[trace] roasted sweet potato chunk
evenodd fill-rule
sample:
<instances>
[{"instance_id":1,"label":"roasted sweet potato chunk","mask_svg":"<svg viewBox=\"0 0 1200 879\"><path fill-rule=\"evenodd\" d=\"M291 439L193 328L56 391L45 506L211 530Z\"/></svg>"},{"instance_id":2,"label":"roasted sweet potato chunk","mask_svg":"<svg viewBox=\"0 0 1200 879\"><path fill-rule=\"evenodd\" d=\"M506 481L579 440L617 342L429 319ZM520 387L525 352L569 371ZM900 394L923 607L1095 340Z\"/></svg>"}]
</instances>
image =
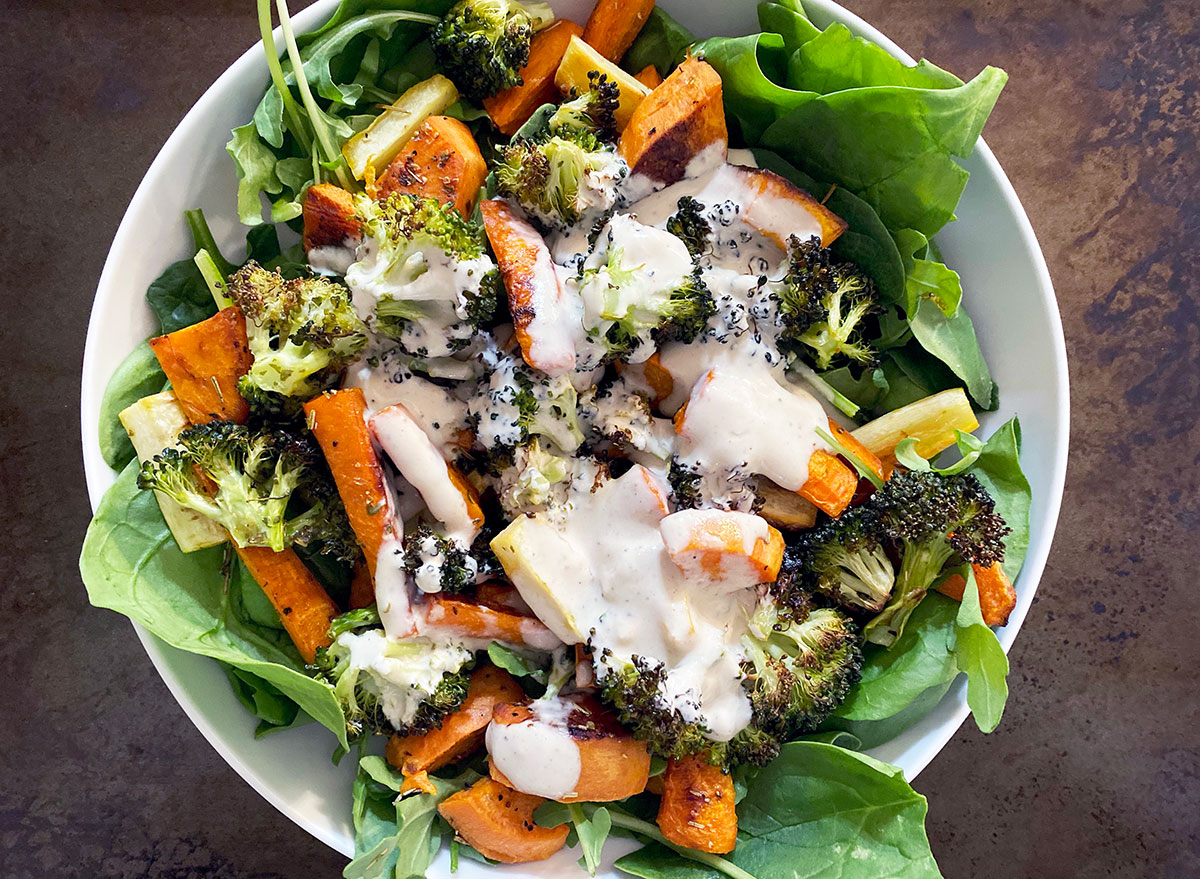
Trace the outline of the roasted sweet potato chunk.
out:
<instances>
[{"instance_id":1,"label":"roasted sweet potato chunk","mask_svg":"<svg viewBox=\"0 0 1200 879\"><path fill-rule=\"evenodd\" d=\"M677 845L712 853L724 853L734 850L737 834L737 817L735 809L735 794L731 777L719 767L711 764L701 755L693 755L683 759L670 761L663 775L663 791L657 818L659 828L667 839Z\"/></svg>"},{"instance_id":2,"label":"roasted sweet potato chunk","mask_svg":"<svg viewBox=\"0 0 1200 879\"><path fill-rule=\"evenodd\" d=\"M572 36L582 35L583 30L578 24L566 19L558 19L548 27L536 34L531 41L529 62L519 71L524 84L503 91L484 100L483 104L494 124L506 135L511 136L526 122L535 110L543 104L556 102L559 96L554 80L555 74Z\"/></svg>"},{"instance_id":3,"label":"roasted sweet potato chunk","mask_svg":"<svg viewBox=\"0 0 1200 879\"><path fill-rule=\"evenodd\" d=\"M608 60L619 62L640 32L655 5L655 0L597 0L583 30L582 39Z\"/></svg>"},{"instance_id":4,"label":"roasted sweet potato chunk","mask_svg":"<svg viewBox=\"0 0 1200 879\"><path fill-rule=\"evenodd\" d=\"M341 245L348 239L358 236L361 230L356 218L352 194L332 184L321 183L310 186L306 193L302 212L303 222L303 246L306 251L319 247Z\"/></svg>"},{"instance_id":5,"label":"roasted sweet potato chunk","mask_svg":"<svg viewBox=\"0 0 1200 879\"><path fill-rule=\"evenodd\" d=\"M619 151L633 173L641 174L657 182L673 183L683 178L689 162L708 147L720 149L722 159L728 143L720 77L708 63L689 57L639 104L620 138Z\"/></svg>"},{"instance_id":6,"label":"roasted sweet potato chunk","mask_svg":"<svg viewBox=\"0 0 1200 879\"><path fill-rule=\"evenodd\" d=\"M504 863L524 863L549 858L564 846L568 832L567 824L552 828L542 828L533 821L533 813L545 800L539 797L518 792L490 778L483 778L464 790L450 796L439 805L438 811L453 828L458 836L485 856Z\"/></svg>"},{"instance_id":7,"label":"roasted sweet potato chunk","mask_svg":"<svg viewBox=\"0 0 1200 879\"><path fill-rule=\"evenodd\" d=\"M453 204L465 217L470 215L487 172L486 164L470 131L462 121L445 116L429 116L417 132L395 157L370 190L374 198L381 199L393 194L406 194L437 199L442 202Z\"/></svg>"},{"instance_id":8,"label":"roasted sweet potato chunk","mask_svg":"<svg viewBox=\"0 0 1200 879\"><path fill-rule=\"evenodd\" d=\"M171 384L177 398L191 423L202 423L217 419L243 422L249 415L249 406L237 390L238 379L248 371L254 360L249 348L244 316L237 307L229 307L199 323L150 340L150 345Z\"/></svg>"}]
</instances>

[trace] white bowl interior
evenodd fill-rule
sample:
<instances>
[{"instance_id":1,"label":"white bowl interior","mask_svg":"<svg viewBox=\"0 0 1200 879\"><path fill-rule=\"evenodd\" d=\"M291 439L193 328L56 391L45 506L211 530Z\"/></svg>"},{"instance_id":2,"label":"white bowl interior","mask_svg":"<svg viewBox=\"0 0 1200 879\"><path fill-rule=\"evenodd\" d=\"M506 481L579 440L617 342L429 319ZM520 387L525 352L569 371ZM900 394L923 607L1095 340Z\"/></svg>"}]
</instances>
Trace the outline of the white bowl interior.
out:
<instances>
[{"instance_id":1,"label":"white bowl interior","mask_svg":"<svg viewBox=\"0 0 1200 879\"><path fill-rule=\"evenodd\" d=\"M964 164L972 176L953 223L937 237L948 262L961 273L970 309L1001 393L999 410L982 418L984 435L1019 413L1024 433L1022 464L1034 490L1029 551L1018 584L1018 607L998 637L1007 651L1027 613L1050 547L1064 485L1068 431L1068 392L1065 348L1058 310L1045 263L1023 208L991 151L982 143ZM123 357L155 328L142 293L168 262L188 255L191 243L181 215L186 208L203 207L217 239L229 255L239 253L245 230L235 222L235 174L223 147L230 129L248 119L268 82L261 46L251 47L195 104L161 150L134 196L120 226L101 277L89 327L84 361L81 411L86 477L93 510L115 477L98 452L98 410L107 379ZM299 826L349 857L353 849L350 807L352 759L335 768L329 761L334 742L326 729L313 725L255 741L254 720L237 702L216 663L173 649L135 626L147 652L175 698L212 745L248 783ZM938 753L966 716L965 688L960 680L929 715L901 736L869 753L902 767L910 780ZM754 2L661 0L662 7L697 34L744 34L758 31ZM829 0L806 0L806 7L817 25L839 21L911 64L912 59L878 31ZM564 852L548 862L504 869L521 877L574 875L576 855ZM321 0L294 17L298 31L313 29L332 12L337 0ZM583 22L592 4L590 0L554 0L558 14ZM496 876L495 869L463 860L458 877ZM444 875L448 870L443 855L431 874ZM613 843L610 859L627 850Z\"/></svg>"}]
</instances>

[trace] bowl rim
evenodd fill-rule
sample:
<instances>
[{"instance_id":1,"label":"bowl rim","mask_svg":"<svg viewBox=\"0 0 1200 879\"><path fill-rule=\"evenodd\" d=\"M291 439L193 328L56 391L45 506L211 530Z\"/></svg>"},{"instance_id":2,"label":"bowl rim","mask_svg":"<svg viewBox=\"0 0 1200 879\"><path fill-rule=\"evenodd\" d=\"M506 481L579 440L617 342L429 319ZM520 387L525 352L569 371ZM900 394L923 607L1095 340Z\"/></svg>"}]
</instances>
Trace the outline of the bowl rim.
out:
<instances>
[{"instance_id":1,"label":"bowl rim","mask_svg":"<svg viewBox=\"0 0 1200 879\"><path fill-rule=\"evenodd\" d=\"M1070 428L1069 376L1062 321L1049 271L1035 232L1010 180L981 136L973 154L996 181L1006 210L1016 222L1021 244L1030 255L1052 344L1053 386L1060 402L1056 415L1063 427L1054 439L1048 481L1041 484L1045 506L1045 527L1032 533L1019 579L1030 600L1021 602L999 637L1007 654L1029 611L1047 561L1060 513L1066 473ZM155 156L125 209L102 269L88 324L82 368L80 410L85 476L92 513L115 476L101 456L96 442L101 394L89 393L88 375L95 371L100 345L100 318L116 295L119 266L115 254L135 232L131 219L153 195L156 180L167 172L175 148L200 126L206 105L218 99L228 83L260 64L266 70L261 40L250 46L209 86L183 116ZM231 744L234 733L220 728L204 713L166 659L173 650L135 622L130 623L169 692L210 745L255 791L296 825L341 854L352 857L352 841L334 827L313 822L269 783L252 763L242 758ZM911 782L943 748L969 714L960 680L943 699L955 699L954 712L905 759L905 777ZM841 22L910 66L916 60L864 19L832 0L805 0L805 10L815 19ZM297 33L314 29L333 12L338 0L319 0L291 17ZM281 29L275 28L276 41L281 40Z\"/></svg>"}]
</instances>

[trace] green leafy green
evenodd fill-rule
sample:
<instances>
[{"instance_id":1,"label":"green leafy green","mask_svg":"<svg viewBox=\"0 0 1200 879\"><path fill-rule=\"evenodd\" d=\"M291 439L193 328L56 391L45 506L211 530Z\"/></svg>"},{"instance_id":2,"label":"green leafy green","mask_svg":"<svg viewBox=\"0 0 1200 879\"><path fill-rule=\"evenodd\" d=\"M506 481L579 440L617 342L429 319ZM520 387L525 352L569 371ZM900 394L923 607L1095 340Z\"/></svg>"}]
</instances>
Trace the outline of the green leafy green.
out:
<instances>
[{"instance_id":1,"label":"green leafy green","mask_svg":"<svg viewBox=\"0 0 1200 879\"><path fill-rule=\"evenodd\" d=\"M977 437L956 429L956 446L961 455L960 459L945 467L937 467L915 452L916 438L908 437L902 440L896 447L894 455L898 463L910 470L933 472L948 476L960 473L972 466L982 452L985 443Z\"/></svg>"},{"instance_id":2,"label":"green leafy green","mask_svg":"<svg viewBox=\"0 0 1200 879\"><path fill-rule=\"evenodd\" d=\"M590 875L594 876L601 861L603 846L608 837L612 827L612 819L609 810L602 806L595 809L590 816L586 816L580 804L570 804L569 809L582 855L581 863Z\"/></svg>"},{"instance_id":3,"label":"green leafy green","mask_svg":"<svg viewBox=\"0 0 1200 879\"><path fill-rule=\"evenodd\" d=\"M906 283L904 306L907 315L916 314L918 302L926 300L934 301L947 317L954 317L962 298L962 289L959 275L939 261L929 258L930 244L927 238L919 232L911 229L902 229L895 233L896 243L904 264Z\"/></svg>"},{"instance_id":4,"label":"green leafy green","mask_svg":"<svg viewBox=\"0 0 1200 879\"><path fill-rule=\"evenodd\" d=\"M234 161L238 180L237 209L239 220L248 226L263 223L260 196L263 192L269 195L280 193L283 187L275 170L277 157L258 135L255 124L251 122L233 129L225 148Z\"/></svg>"},{"instance_id":5,"label":"green leafy green","mask_svg":"<svg viewBox=\"0 0 1200 879\"><path fill-rule=\"evenodd\" d=\"M252 621L242 594L253 579L230 570L221 547L213 547L185 555L178 548L161 515L154 494L136 488L137 462L131 462L104 496L84 540L79 567L91 604L121 612L173 647L216 659L270 683L307 713L335 733L343 746L347 745L344 718L330 686L305 675L303 662L285 632Z\"/></svg>"},{"instance_id":6,"label":"green leafy green","mask_svg":"<svg viewBox=\"0 0 1200 879\"><path fill-rule=\"evenodd\" d=\"M975 576L972 570L968 569L964 594L956 619L956 634L955 657L958 668L967 675L967 701L979 729L986 734L992 732L1000 722L1008 695L1006 677L1009 670L1008 660L993 630L987 626L983 619Z\"/></svg>"},{"instance_id":7,"label":"green leafy green","mask_svg":"<svg viewBox=\"0 0 1200 879\"><path fill-rule=\"evenodd\" d=\"M453 778L430 777L437 793L399 794L404 780L382 757L368 755L360 758L353 791L353 811L355 831L355 857L342 873L345 879L423 879L442 839L436 808L445 798L469 785L481 776L469 769Z\"/></svg>"},{"instance_id":8,"label":"green leafy green","mask_svg":"<svg viewBox=\"0 0 1200 879\"><path fill-rule=\"evenodd\" d=\"M487 649L489 660L495 665L516 677L528 677L544 685L548 679L548 669L542 655L540 665L537 657L523 652L519 652L513 648L493 640L489 645Z\"/></svg>"},{"instance_id":9,"label":"green leafy green","mask_svg":"<svg viewBox=\"0 0 1200 879\"><path fill-rule=\"evenodd\" d=\"M247 671L221 663L235 696L247 710L261 721L255 731L255 737L260 738L271 733L290 729L313 722L312 718L300 709L298 704L269 682Z\"/></svg>"},{"instance_id":10,"label":"green leafy green","mask_svg":"<svg viewBox=\"0 0 1200 879\"><path fill-rule=\"evenodd\" d=\"M651 12L639 33L621 61L621 65L630 72L636 74L649 65L654 65L661 76L666 77L683 56L685 49L694 42L694 36L657 5Z\"/></svg>"},{"instance_id":11,"label":"green leafy green","mask_svg":"<svg viewBox=\"0 0 1200 879\"><path fill-rule=\"evenodd\" d=\"M787 54L784 37L775 33L768 32L735 38L719 37L700 41L693 50L716 69L722 80L722 92L727 118L737 121L745 146L767 146L791 160L797 161L789 152L763 140L764 131L790 112L819 97L815 92L792 89L780 84L786 80Z\"/></svg>"},{"instance_id":12,"label":"green leafy green","mask_svg":"<svg viewBox=\"0 0 1200 879\"><path fill-rule=\"evenodd\" d=\"M964 306L960 305L953 317L948 317L935 302L929 299L922 299L909 323L914 337L924 350L946 365L966 386L968 392L977 405L985 409L994 409L998 406L997 389L977 339L973 323Z\"/></svg>"},{"instance_id":13,"label":"green leafy green","mask_svg":"<svg viewBox=\"0 0 1200 879\"><path fill-rule=\"evenodd\" d=\"M167 379L148 343L143 342L136 347L115 370L106 387L99 410L99 446L105 462L115 470L120 470L134 458L135 454L132 444L118 416L121 411L141 398L162 391Z\"/></svg>"},{"instance_id":14,"label":"green leafy green","mask_svg":"<svg viewBox=\"0 0 1200 879\"><path fill-rule=\"evenodd\" d=\"M1005 551L1004 570L1015 584L1029 544L1029 516L1032 498L1031 487L1020 466L1021 432L1018 417L1013 417L990 436L970 470L988 490L996 502L996 508L1012 531L1005 537Z\"/></svg>"},{"instance_id":15,"label":"green leafy green","mask_svg":"<svg viewBox=\"0 0 1200 879\"><path fill-rule=\"evenodd\" d=\"M814 741L785 743L778 758L757 772L739 806L739 842L727 859L757 879L793 879L798 876L832 879L877 879L884 876L900 879L922 879L941 876L930 850L923 824L927 806L925 798L911 789L898 768L833 745ZM661 846L650 846L619 859L616 866L625 872L648 879L695 879L719 875L697 864L687 864Z\"/></svg>"},{"instance_id":16,"label":"green leafy green","mask_svg":"<svg viewBox=\"0 0 1200 879\"><path fill-rule=\"evenodd\" d=\"M149 286L146 296L149 306L156 316L162 333L168 333L199 322L216 313L216 306L202 275L190 257L171 264Z\"/></svg>"},{"instance_id":17,"label":"green leafy green","mask_svg":"<svg viewBox=\"0 0 1200 879\"><path fill-rule=\"evenodd\" d=\"M836 23L807 39L789 54L788 80L790 84L824 94L851 89L888 86L901 86L916 89L953 89L964 85L958 77L922 59L916 66L908 66L874 43L854 35L843 25ZM972 142L964 147L969 150L975 139L965 132L963 138Z\"/></svg>"},{"instance_id":18,"label":"green leafy green","mask_svg":"<svg viewBox=\"0 0 1200 879\"><path fill-rule=\"evenodd\" d=\"M760 2L757 9L759 23L762 30L779 34L783 37L785 51L790 58L801 46L818 36L821 32L808 18L799 0L779 0L779 2Z\"/></svg>"}]
</instances>

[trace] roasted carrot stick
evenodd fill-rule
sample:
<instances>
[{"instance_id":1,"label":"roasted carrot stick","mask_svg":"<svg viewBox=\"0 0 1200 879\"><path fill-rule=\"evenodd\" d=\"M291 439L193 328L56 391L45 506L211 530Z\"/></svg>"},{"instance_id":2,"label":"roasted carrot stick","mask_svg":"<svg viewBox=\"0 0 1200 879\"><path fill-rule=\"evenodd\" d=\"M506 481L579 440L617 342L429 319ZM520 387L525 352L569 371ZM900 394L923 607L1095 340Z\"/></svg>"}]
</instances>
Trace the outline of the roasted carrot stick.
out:
<instances>
[{"instance_id":1,"label":"roasted carrot stick","mask_svg":"<svg viewBox=\"0 0 1200 879\"><path fill-rule=\"evenodd\" d=\"M659 828L667 839L677 845L712 853L725 853L733 850L737 834L737 817L735 809L735 794L731 777L719 767L711 764L701 755L693 755L680 760L670 760L663 775L663 791L657 818Z\"/></svg>"},{"instance_id":2,"label":"roasted carrot stick","mask_svg":"<svg viewBox=\"0 0 1200 879\"><path fill-rule=\"evenodd\" d=\"M486 728L491 721L494 707L499 704L514 702L525 698L521 687L509 673L490 664L479 668L472 673L467 694L461 706L443 719L440 727L423 734L402 737L393 734L386 747L386 759L406 777L405 788L428 790L432 785L428 780L427 773L459 760L476 750L482 743Z\"/></svg>"},{"instance_id":3,"label":"roasted carrot stick","mask_svg":"<svg viewBox=\"0 0 1200 879\"><path fill-rule=\"evenodd\" d=\"M654 0L597 0L583 30L582 39L608 60L619 62L634 41L654 7Z\"/></svg>"},{"instance_id":4,"label":"roasted carrot stick","mask_svg":"<svg viewBox=\"0 0 1200 879\"><path fill-rule=\"evenodd\" d=\"M519 71L524 84L503 91L484 100L483 104L494 124L505 134L511 136L525 123L537 108L544 104L556 102L559 96L554 81L554 76L572 36L582 35L584 29L568 19L559 19L533 37L530 47L529 62Z\"/></svg>"},{"instance_id":5,"label":"roasted carrot stick","mask_svg":"<svg viewBox=\"0 0 1200 879\"><path fill-rule=\"evenodd\" d=\"M303 225L303 246L306 251L317 247L341 245L346 239L359 235L361 231L359 223L355 216L355 209L352 194L332 184L321 183L310 186L306 193L302 211Z\"/></svg>"},{"instance_id":6,"label":"roasted carrot stick","mask_svg":"<svg viewBox=\"0 0 1200 879\"><path fill-rule=\"evenodd\" d=\"M264 547L237 547L238 555L277 611L283 625L306 663L313 663L317 649L330 643L328 632L330 622L339 612L336 604L291 548L276 552Z\"/></svg>"},{"instance_id":7,"label":"roasted carrot stick","mask_svg":"<svg viewBox=\"0 0 1200 879\"><path fill-rule=\"evenodd\" d=\"M382 466L376 453L366 418L365 398L361 389L351 388L321 395L303 405L309 426L320 446L329 465L355 535L364 553L370 577L373 583L380 547L387 538L397 535L397 525Z\"/></svg>"},{"instance_id":8,"label":"roasted carrot stick","mask_svg":"<svg viewBox=\"0 0 1200 879\"><path fill-rule=\"evenodd\" d=\"M425 606L426 629L454 634L459 636L487 640L495 640L549 650L561 643L546 626L534 617L522 615L515 612L495 609L460 599L436 595L430 597Z\"/></svg>"},{"instance_id":9,"label":"roasted carrot stick","mask_svg":"<svg viewBox=\"0 0 1200 879\"><path fill-rule=\"evenodd\" d=\"M245 421L249 414L249 406L237 390L237 380L248 371L253 361L248 344L244 317L236 307L228 307L202 322L150 340L150 345L161 365L184 412L192 423L202 423L213 420Z\"/></svg>"},{"instance_id":10,"label":"roasted carrot stick","mask_svg":"<svg viewBox=\"0 0 1200 879\"><path fill-rule=\"evenodd\" d=\"M637 73L634 78L652 90L662 83L663 80L654 64L650 64Z\"/></svg>"},{"instance_id":11,"label":"roasted carrot stick","mask_svg":"<svg viewBox=\"0 0 1200 879\"><path fill-rule=\"evenodd\" d=\"M421 197L429 197L454 205L463 216L470 216L487 173L487 167L470 129L460 120L444 116L429 116L416 133L400 151L370 189L373 198L380 199L395 193L406 193Z\"/></svg>"}]
</instances>

